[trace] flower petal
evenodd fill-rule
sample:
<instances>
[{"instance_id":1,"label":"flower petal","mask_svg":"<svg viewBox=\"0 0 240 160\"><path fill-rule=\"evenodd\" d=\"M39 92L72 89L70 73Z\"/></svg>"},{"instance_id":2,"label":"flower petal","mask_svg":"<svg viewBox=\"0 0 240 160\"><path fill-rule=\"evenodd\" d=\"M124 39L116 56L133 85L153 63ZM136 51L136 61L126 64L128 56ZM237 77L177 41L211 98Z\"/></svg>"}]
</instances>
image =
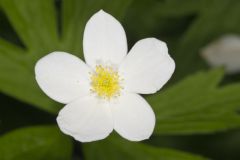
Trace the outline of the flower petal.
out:
<instances>
[{"instance_id":1,"label":"flower petal","mask_svg":"<svg viewBox=\"0 0 240 160\"><path fill-rule=\"evenodd\" d=\"M119 22L113 17L109 14L105 12L101 9L100 11L93 15L87 23L85 28L83 42L84 54L86 63L93 67L95 67L96 64L100 63L104 63L119 64L127 54L127 42L125 32L123 28Z\"/></svg>"},{"instance_id":2,"label":"flower petal","mask_svg":"<svg viewBox=\"0 0 240 160\"><path fill-rule=\"evenodd\" d=\"M83 142L88 142L103 139L109 135L112 132L113 128L113 122L111 110L110 111L109 105L107 105L101 100L91 96L86 96L88 97L83 97L67 105L60 111L58 116L57 119L58 124L61 130L66 134L72 136L77 140Z\"/></svg>"},{"instance_id":3,"label":"flower petal","mask_svg":"<svg viewBox=\"0 0 240 160\"><path fill-rule=\"evenodd\" d=\"M113 113L114 121L114 129L123 137L129 140L134 141L142 141L140 140L148 139L151 135L154 129L155 123L155 117L154 113L148 103L139 95L132 93L123 93L119 98L114 101L111 105Z\"/></svg>"},{"instance_id":4,"label":"flower petal","mask_svg":"<svg viewBox=\"0 0 240 160\"><path fill-rule=\"evenodd\" d=\"M122 75L124 79L125 85L125 90L136 93L149 94L157 92L170 78L173 73L175 68L175 64L172 58L169 56L167 47L165 43L161 41L154 38L149 38L138 41L133 47L123 62L120 66L119 70Z\"/></svg>"},{"instance_id":5,"label":"flower petal","mask_svg":"<svg viewBox=\"0 0 240 160\"><path fill-rule=\"evenodd\" d=\"M67 53L61 52L53 52L44 57L37 62L35 69L36 79L40 87L48 96L57 101L61 103L66 103L70 102L75 99L82 96L88 95L90 91L90 81L88 78L88 74L90 70L85 63L75 56Z\"/></svg>"}]
</instances>

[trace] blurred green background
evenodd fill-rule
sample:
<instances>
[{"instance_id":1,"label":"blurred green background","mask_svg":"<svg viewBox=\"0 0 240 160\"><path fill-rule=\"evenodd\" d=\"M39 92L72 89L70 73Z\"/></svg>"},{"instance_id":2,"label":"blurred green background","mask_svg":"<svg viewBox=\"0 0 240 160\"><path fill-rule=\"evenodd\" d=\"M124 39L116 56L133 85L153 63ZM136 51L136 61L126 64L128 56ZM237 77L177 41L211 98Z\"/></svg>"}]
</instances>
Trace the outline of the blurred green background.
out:
<instances>
[{"instance_id":1,"label":"blurred green background","mask_svg":"<svg viewBox=\"0 0 240 160\"><path fill-rule=\"evenodd\" d=\"M239 74L226 75L223 68L211 69L200 56L201 48L223 35L228 34L238 35L240 31L240 1L235 0L108 0L0 0L0 117L0 160L95 160L203 160L207 159L222 160L240 160L240 154L240 78ZM68 52L83 58L82 47L82 35L87 20L99 9L103 9L117 18L125 28L130 49L134 43L143 38L150 37L155 37L167 42L169 51L176 63L176 71L170 82L159 93L145 97L156 113L157 122L154 134L149 140L139 143L135 143L124 140L114 133L106 139L98 142L82 144L61 133L56 124L56 115L63 105L54 102L42 93L34 79L34 65L39 58L53 51L59 50Z\"/></svg>"}]
</instances>

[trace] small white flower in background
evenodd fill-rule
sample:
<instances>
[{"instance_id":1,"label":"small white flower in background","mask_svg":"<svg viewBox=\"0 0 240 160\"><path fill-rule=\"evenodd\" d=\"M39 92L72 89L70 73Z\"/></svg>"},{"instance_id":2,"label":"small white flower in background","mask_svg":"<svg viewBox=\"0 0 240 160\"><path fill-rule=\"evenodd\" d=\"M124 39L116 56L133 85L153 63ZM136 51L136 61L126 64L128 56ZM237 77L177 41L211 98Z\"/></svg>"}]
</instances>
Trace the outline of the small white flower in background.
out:
<instances>
[{"instance_id":1,"label":"small white flower in background","mask_svg":"<svg viewBox=\"0 0 240 160\"><path fill-rule=\"evenodd\" d=\"M175 63L169 55L167 47L165 43L154 38L148 38L141 40L135 44L127 55L127 42L125 32L122 26L115 18L101 10L91 17L87 23L84 32L83 43L84 55L86 64L81 60L75 56L64 52L53 52L39 60L35 66L36 80L43 91L50 97L56 101L61 103L68 104L58 113L57 122L62 132L69 135L82 142L88 142L103 139L109 135L114 130L119 133L122 137L132 141L140 141L149 138L153 132L155 124L155 115L148 103L138 94L151 94L156 92L169 80L175 69Z\"/></svg>"},{"instance_id":2,"label":"small white flower in background","mask_svg":"<svg viewBox=\"0 0 240 160\"><path fill-rule=\"evenodd\" d=\"M206 61L207 61L210 66L215 67L224 66L226 70L226 72L230 74L240 72L240 38L239 36L231 35L227 35L223 36L217 40L211 43L202 49L201 54Z\"/></svg>"}]
</instances>

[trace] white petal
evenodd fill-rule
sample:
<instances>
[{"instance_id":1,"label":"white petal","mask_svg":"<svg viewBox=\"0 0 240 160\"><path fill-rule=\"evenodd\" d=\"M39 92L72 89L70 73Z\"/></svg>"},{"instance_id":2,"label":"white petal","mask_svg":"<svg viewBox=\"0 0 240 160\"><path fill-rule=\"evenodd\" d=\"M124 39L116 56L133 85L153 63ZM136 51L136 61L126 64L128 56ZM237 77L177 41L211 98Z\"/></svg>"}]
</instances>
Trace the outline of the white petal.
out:
<instances>
[{"instance_id":1,"label":"white petal","mask_svg":"<svg viewBox=\"0 0 240 160\"><path fill-rule=\"evenodd\" d=\"M224 66L228 74L236 73L240 72L240 36L234 35L226 35L212 42L205 47L201 50L201 54L206 61L207 61L210 66L215 67Z\"/></svg>"},{"instance_id":2,"label":"white petal","mask_svg":"<svg viewBox=\"0 0 240 160\"><path fill-rule=\"evenodd\" d=\"M151 108L147 102L139 95L132 93L123 93L119 98L114 101L111 105L113 113L114 121L114 129L123 137L129 140L134 141L140 141L149 138L153 132L155 124L155 116Z\"/></svg>"},{"instance_id":3,"label":"white petal","mask_svg":"<svg viewBox=\"0 0 240 160\"><path fill-rule=\"evenodd\" d=\"M84 96L89 94L90 90L90 80L88 79L89 67L85 63L75 56L67 53L61 52L54 52L49 54L38 61L35 67L36 80L41 88L48 96L57 101L61 103L67 103L79 97Z\"/></svg>"},{"instance_id":4,"label":"white petal","mask_svg":"<svg viewBox=\"0 0 240 160\"><path fill-rule=\"evenodd\" d=\"M107 105L102 101L101 100L91 96L87 96L89 97L83 97L67 105L60 111L58 116L57 119L58 124L60 128L64 133L73 137L77 140L83 142L88 142L103 139L109 135L112 132L113 128L113 122L111 110L110 111L109 105Z\"/></svg>"},{"instance_id":5,"label":"white petal","mask_svg":"<svg viewBox=\"0 0 240 160\"><path fill-rule=\"evenodd\" d=\"M123 62L120 66L120 74L122 74L125 84L124 88L128 91L136 93L147 94L154 93L160 89L170 78L173 73L175 68L175 64L172 58L169 56L167 47L165 43L161 41L154 38L148 38L139 41L135 44Z\"/></svg>"},{"instance_id":6,"label":"white petal","mask_svg":"<svg viewBox=\"0 0 240 160\"><path fill-rule=\"evenodd\" d=\"M95 67L96 64L100 63L104 63L119 64L127 54L127 42L125 32L123 28L119 22L113 17L109 14L105 12L101 9L100 11L93 15L87 23L85 28L83 42L84 54L86 63L93 67Z\"/></svg>"}]
</instances>

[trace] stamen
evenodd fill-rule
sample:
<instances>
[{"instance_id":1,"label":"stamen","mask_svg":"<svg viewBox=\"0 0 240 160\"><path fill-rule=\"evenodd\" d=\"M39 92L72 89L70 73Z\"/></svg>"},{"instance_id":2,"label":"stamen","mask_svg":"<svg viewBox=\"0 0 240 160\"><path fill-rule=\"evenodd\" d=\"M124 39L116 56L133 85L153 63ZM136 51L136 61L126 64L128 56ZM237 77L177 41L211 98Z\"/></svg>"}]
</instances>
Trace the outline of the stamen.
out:
<instances>
[{"instance_id":1,"label":"stamen","mask_svg":"<svg viewBox=\"0 0 240 160\"><path fill-rule=\"evenodd\" d=\"M95 69L95 72L91 73L90 80L91 78L91 92L96 93L96 95L100 97L105 99L109 99L113 97L116 97L120 95L120 91L123 87L122 88L121 83L122 79L119 76L118 72L111 67L108 66L104 67L101 65L97 65Z\"/></svg>"}]
</instances>

